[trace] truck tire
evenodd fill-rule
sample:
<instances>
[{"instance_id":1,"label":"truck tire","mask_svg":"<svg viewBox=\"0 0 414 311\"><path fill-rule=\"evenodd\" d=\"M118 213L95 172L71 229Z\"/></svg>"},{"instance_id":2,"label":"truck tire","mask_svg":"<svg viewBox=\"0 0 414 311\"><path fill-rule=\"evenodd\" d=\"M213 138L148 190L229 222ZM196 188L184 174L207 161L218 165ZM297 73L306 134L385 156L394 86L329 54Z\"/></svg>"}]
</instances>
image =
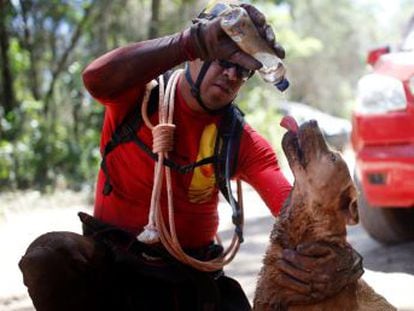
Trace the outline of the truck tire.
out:
<instances>
[{"instance_id":1,"label":"truck tire","mask_svg":"<svg viewBox=\"0 0 414 311\"><path fill-rule=\"evenodd\" d=\"M364 191L359 181L355 179L356 184L359 191L358 198L358 208L360 221L363 227L372 238L383 244L394 244L412 240L414 240L414 208L393 208L375 207L370 205L365 198Z\"/></svg>"}]
</instances>

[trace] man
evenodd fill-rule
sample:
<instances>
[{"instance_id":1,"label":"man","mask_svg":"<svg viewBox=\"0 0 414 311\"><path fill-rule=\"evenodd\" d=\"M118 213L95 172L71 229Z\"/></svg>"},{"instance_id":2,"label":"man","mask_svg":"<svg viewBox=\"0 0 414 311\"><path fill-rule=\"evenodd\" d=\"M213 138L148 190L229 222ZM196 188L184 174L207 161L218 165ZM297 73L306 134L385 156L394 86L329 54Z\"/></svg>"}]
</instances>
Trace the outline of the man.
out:
<instances>
[{"instance_id":1,"label":"man","mask_svg":"<svg viewBox=\"0 0 414 311\"><path fill-rule=\"evenodd\" d=\"M138 117L147 83L177 65L187 62L186 73L180 75L175 93L174 123L176 127L174 145L169 153L170 167L181 167L208 158L217 159L217 142L226 140L221 129L229 111L235 111L233 102L243 84L262 64L242 51L220 28L220 19L213 9L202 14L203 21L174 35L136 43L116 49L93 61L83 72L84 83L90 94L106 108L100 148L104 158L98 178L94 217L82 216L85 236L69 233L48 233L34 241L20 262L25 282L37 310L250 310L249 302L237 282L223 275L222 271L201 272L180 263L169 255L161 245L154 247L137 242L134 238L147 226L153 185L155 156L147 147L152 145L151 130L142 122L134 125L132 140L125 139L123 123ZM208 162L193 166L191 171L172 170L172 182L175 210L174 219L179 242L188 254L203 261L220 256L221 249L213 244L218 225L218 180L222 172L216 169L217 163ZM289 301L300 303L321 299L335 293L362 273L359 257L349 249L337 252L326 247L310 245L299 252L287 251L284 259L277 263L286 276L283 286L289 289ZM279 168L275 154L269 144L247 124L242 123L233 164L233 177L244 180L257 190L273 214L277 215L291 188ZM274 35L262 14L254 6L242 4L254 22L259 32L279 57L284 58L284 51L275 41ZM157 124L159 110L148 112L152 124ZM324 275L326 266L337 267L337 275ZM163 210L167 206L165 190L160 199Z\"/></svg>"}]
</instances>

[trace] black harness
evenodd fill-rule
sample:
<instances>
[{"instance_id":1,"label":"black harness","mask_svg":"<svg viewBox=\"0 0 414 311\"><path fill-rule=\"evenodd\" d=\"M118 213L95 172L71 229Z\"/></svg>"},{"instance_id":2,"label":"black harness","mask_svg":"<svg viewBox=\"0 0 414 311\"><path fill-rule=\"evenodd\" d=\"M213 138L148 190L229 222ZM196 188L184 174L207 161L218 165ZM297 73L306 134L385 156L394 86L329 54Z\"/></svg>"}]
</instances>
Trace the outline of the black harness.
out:
<instances>
[{"instance_id":1,"label":"black harness","mask_svg":"<svg viewBox=\"0 0 414 311\"><path fill-rule=\"evenodd\" d=\"M243 223L241 207L233 194L231 184L231 178L234 174L237 166L237 162L240 140L244 123L244 119L243 114L239 108L232 104L227 106L223 113L223 117L220 122L216 139L214 155L186 165L180 165L170 159L164 159L163 164L182 174L186 174L191 172L197 167L212 163L214 166L216 182L219 189L231 206L233 210L232 220L235 227L240 243L243 241L242 221ZM158 161L158 154L154 153L136 134L137 131L143 123L141 112L141 103L138 103L131 112L127 114L123 121L117 127L112 136L110 141L104 146L102 157L101 168L105 176L105 182L103 192L104 195L110 195L113 189L107 164L107 157L118 145L129 142L134 143L155 161ZM148 106L148 115L154 114L158 107L158 103L159 85L151 90ZM170 73L164 74L165 86L167 83Z\"/></svg>"}]
</instances>

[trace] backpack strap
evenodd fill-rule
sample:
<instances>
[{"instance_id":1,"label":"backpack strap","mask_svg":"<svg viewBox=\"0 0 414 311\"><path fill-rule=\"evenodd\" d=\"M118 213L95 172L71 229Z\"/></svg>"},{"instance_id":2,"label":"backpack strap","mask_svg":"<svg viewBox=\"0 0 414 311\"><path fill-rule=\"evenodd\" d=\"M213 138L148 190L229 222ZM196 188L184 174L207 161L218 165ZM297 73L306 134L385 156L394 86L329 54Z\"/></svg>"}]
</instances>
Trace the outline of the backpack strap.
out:
<instances>
[{"instance_id":1,"label":"backpack strap","mask_svg":"<svg viewBox=\"0 0 414 311\"><path fill-rule=\"evenodd\" d=\"M104 195L109 195L113 188L110 181L110 177L107 165L107 157L117 146L121 144L132 140L135 134L142 122L140 111L140 105L135 105L133 111L127 114L122 122L116 129L112 136L110 141L106 144L103 151L101 164L100 166L105 176L105 182L103 192Z\"/></svg>"},{"instance_id":2,"label":"backpack strap","mask_svg":"<svg viewBox=\"0 0 414 311\"><path fill-rule=\"evenodd\" d=\"M236 169L241 136L245 122L243 113L236 105L230 105L221 121L218 131L217 140L215 146L215 154L217 157L217 161L215 167L216 182L221 192L233 209L232 221L235 226L236 234L238 235L240 243L243 242L243 229L242 231L243 219L242 210L240 205L233 195L231 184L231 179L234 174Z\"/></svg>"},{"instance_id":3,"label":"backpack strap","mask_svg":"<svg viewBox=\"0 0 414 311\"><path fill-rule=\"evenodd\" d=\"M105 176L105 182L103 192L104 195L109 195L112 191L113 187L110 180L110 177L107 165L107 155L111 152L119 145L126 142L133 141L136 136L136 132L142 124L141 107L141 103L137 103L131 111L127 113L123 120L117 127L112 135L111 139L105 146L102 155L102 160L100 166ZM159 84L151 90L148 107L148 116L153 115L157 111L158 107L158 102ZM172 73L168 72L164 74L164 78L167 82Z\"/></svg>"}]
</instances>

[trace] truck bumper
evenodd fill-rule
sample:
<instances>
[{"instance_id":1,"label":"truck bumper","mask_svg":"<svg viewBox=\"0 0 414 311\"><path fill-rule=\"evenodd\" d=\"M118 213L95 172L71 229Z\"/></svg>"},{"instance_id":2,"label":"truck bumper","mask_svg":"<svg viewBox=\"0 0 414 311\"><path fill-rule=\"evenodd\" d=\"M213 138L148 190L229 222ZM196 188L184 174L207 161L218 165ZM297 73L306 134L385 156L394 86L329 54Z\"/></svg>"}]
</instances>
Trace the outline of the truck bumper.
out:
<instances>
[{"instance_id":1,"label":"truck bumper","mask_svg":"<svg viewBox=\"0 0 414 311\"><path fill-rule=\"evenodd\" d=\"M414 144L404 144L406 145L388 146L366 146L357 153L356 173L362 185L366 199L371 206L390 207L414 207Z\"/></svg>"}]
</instances>

